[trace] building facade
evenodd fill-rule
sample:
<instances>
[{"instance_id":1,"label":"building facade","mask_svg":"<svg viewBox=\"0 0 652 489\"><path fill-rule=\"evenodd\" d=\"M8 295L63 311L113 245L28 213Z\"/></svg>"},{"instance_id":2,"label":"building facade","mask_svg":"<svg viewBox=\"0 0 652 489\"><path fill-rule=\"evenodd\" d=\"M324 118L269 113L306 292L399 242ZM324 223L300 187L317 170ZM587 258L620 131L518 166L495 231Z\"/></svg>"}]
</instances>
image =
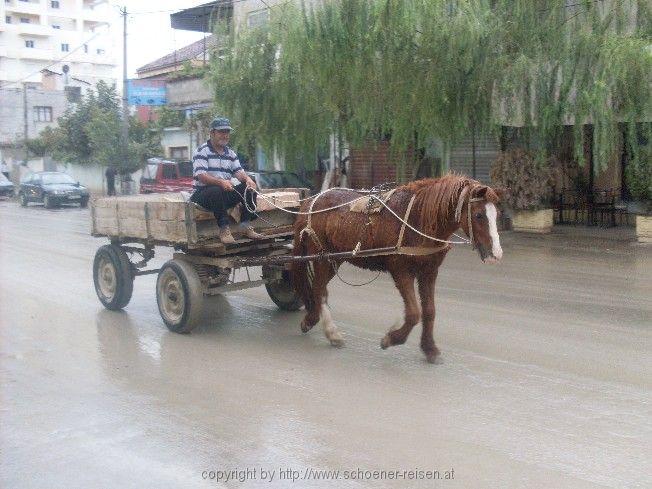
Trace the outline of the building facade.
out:
<instances>
[{"instance_id":1,"label":"building facade","mask_svg":"<svg viewBox=\"0 0 652 489\"><path fill-rule=\"evenodd\" d=\"M0 157L10 162L23 160L27 157L24 145L26 139L36 138L43 129L56 124L57 119L64 113L70 103L77 102L86 90L95 86L100 80L114 85L116 62L113 52L113 40L108 31L111 10L108 0L4 0L0 5Z\"/></svg>"}]
</instances>

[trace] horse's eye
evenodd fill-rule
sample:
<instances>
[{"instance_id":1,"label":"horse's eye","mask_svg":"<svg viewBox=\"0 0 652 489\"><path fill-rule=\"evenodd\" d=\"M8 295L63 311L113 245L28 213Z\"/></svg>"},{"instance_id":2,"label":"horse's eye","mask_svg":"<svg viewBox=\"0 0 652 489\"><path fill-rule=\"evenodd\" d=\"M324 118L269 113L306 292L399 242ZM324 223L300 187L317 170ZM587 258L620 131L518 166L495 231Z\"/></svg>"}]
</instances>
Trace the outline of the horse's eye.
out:
<instances>
[{"instance_id":1,"label":"horse's eye","mask_svg":"<svg viewBox=\"0 0 652 489\"><path fill-rule=\"evenodd\" d=\"M482 213L478 213L475 215L476 219L479 219L480 220L484 218L486 216Z\"/></svg>"}]
</instances>

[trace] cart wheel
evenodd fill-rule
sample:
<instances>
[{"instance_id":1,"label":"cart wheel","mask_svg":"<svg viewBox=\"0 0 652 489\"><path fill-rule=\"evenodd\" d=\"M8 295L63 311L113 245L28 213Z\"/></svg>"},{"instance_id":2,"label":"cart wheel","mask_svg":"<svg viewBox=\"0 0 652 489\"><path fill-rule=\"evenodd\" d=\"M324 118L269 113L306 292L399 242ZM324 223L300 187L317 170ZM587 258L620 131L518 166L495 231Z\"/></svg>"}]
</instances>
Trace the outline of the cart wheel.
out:
<instances>
[{"instance_id":1,"label":"cart wheel","mask_svg":"<svg viewBox=\"0 0 652 489\"><path fill-rule=\"evenodd\" d=\"M118 245L111 244L100 247L96 253L93 266L93 274L95 289L98 297L102 303L107 309L116 310L124 308L129 302L132 297L134 276L132 265L125 251Z\"/></svg>"},{"instance_id":2,"label":"cart wheel","mask_svg":"<svg viewBox=\"0 0 652 489\"><path fill-rule=\"evenodd\" d=\"M303 304L303 302L294 289L290 280L290 272L284 269L281 273L282 278L265 284L268 294L272 300L280 309L290 311L297 311ZM274 271L271 267L263 266L263 277L272 276L274 275Z\"/></svg>"},{"instance_id":3,"label":"cart wheel","mask_svg":"<svg viewBox=\"0 0 652 489\"><path fill-rule=\"evenodd\" d=\"M202 285L196 270L190 263L173 259L165 263L158 274L156 289L157 302L160 314L167 327L173 332L182 333L190 332L197 324L201 318L203 305L203 294Z\"/></svg>"}]
</instances>

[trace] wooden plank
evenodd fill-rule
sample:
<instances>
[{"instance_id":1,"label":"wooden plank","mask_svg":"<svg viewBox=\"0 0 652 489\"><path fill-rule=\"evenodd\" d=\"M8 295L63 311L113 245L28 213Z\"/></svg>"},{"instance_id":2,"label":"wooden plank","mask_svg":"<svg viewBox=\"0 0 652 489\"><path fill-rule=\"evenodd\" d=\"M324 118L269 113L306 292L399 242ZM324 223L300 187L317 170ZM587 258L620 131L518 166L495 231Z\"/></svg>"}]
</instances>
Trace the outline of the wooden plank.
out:
<instances>
[{"instance_id":1,"label":"wooden plank","mask_svg":"<svg viewBox=\"0 0 652 489\"><path fill-rule=\"evenodd\" d=\"M149 224L150 238L156 240L183 243L187 242L187 237L185 221L164 221L150 220Z\"/></svg>"}]
</instances>

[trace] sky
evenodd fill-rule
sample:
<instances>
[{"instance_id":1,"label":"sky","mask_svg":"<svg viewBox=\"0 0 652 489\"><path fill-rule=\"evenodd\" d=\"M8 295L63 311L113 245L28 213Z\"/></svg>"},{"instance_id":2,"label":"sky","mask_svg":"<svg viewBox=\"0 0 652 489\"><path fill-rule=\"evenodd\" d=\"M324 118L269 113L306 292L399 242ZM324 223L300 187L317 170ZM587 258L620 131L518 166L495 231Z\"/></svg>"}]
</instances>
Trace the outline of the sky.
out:
<instances>
[{"instance_id":1,"label":"sky","mask_svg":"<svg viewBox=\"0 0 652 489\"><path fill-rule=\"evenodd\" d=\"M114 50L118 67L116 74L117 81L122 80L123 24L120 12L121 7L127 7L128 16L127 31L128 35L127 42L127 72L129 78L136 78L136 69L174 51L202 38L203 34L198 32L175 30L170 27L170 14L188 8L206 3L210 0L111 0L111 35L114 40Z\"/></svg>"}]
</instances>

